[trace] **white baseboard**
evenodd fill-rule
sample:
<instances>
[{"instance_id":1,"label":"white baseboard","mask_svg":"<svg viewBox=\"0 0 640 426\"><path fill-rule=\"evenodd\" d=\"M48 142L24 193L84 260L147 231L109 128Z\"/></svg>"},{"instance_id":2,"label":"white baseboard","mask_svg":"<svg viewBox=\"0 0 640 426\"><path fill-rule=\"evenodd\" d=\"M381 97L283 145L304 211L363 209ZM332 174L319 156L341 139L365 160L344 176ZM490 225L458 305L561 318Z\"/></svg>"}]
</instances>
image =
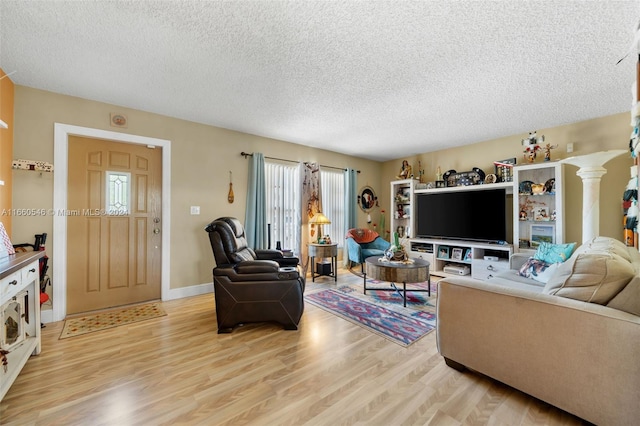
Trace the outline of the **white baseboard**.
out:
<instances>
[{"instance_id":1,"label":"white baseboard","mask_svg":"<svg viewBox=\"0 0 640 426\"><path fill-rule=\"evenodd\" d=\"M53 322L53 310L49 309L47 310L42 310L41 313L41 322L44 323L49 323Z\"/></svg>"},{"instance_id":2,"label":"white baseboard","mask_svg":"<svg viewBox=\"0 0 640 426\"><path fill-rule=\"evenodd\" d=\"M170 289L169 294L165 295L162 300L165 301L178 299L182 298L195 296L203 294L212 293L213 291L213 282L211 282L182 288Z\"/></svg>"},{"instance_id":3,"label":"white baseboard","mask_svg":"<svg viewBox=\"0 0 640 426\"><path fill-rule=\"evenodd\" d=\"M214 292L213 291L213 283L211 282L182 288L170 289L169 294L161 300L166 301L195 296ZM50 309L46 310L41 310L41 323L49 323L53 322L53 310Z\"/></svg>"}]
</instances>

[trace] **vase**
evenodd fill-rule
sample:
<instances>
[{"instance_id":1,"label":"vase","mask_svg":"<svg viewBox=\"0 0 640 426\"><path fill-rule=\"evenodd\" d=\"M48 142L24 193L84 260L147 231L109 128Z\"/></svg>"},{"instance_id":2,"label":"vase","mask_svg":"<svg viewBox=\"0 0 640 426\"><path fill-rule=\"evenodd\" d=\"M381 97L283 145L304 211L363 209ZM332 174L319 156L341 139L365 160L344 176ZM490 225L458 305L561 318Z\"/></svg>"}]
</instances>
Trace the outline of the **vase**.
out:
<instances>
[{"instance_id":1,"label":"vase","mask_svg":"<svg viewBox=\"0 0 640 426\"><path fill-rule=\"evenodd\" d=\"M406 254L404 250L399 250L394 252L391 260L398 261L402 261L406 260Z\"/></svg>"}]
</instances>

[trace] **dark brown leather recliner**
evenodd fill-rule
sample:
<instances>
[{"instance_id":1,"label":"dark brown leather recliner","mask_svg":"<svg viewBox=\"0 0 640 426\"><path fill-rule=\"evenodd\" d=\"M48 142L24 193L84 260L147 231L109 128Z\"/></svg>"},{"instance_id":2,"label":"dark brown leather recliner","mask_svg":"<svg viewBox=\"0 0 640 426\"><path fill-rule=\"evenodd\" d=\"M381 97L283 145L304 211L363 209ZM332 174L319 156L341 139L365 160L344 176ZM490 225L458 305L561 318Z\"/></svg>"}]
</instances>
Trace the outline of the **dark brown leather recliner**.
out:
<instances>
[{"instance_id":1,"label":"dark brown leather recliner","mask_svg":"<svg viewBox=\"0 0 640 426\"><path fill-rule=\"evenodd\" d=\"M272 321L280 323L288 330L297 330L304 308L303 294L305 286L305 276L298 262L298 258L286 257L278 250L254 250L248 247L243 226L236 218L222 217L211 222L205 229L208 233L216 263L213 273L218 333L229 333L236 326L243 323Z\"/></svg>"}]
</instances>

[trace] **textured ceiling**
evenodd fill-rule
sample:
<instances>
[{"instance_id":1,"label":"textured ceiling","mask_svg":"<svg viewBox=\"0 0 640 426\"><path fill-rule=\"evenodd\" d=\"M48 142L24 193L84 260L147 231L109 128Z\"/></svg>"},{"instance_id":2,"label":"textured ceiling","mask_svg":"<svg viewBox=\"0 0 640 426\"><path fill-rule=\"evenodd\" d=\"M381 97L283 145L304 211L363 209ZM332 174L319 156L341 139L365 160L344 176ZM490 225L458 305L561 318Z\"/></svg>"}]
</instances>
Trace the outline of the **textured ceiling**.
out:
<instances>
[{"instance_id":1,"label":"textured ceiling","mask_svg":"<svg viewBox=\"0 0 640 426\"><path fill-rule=\"evenodd\" d=\"M0 0L0 65L17 84L146 111L376 160L386 160L511 135L523 138L530 131L630 110L635 55L616 65L631 43L640 11L639 1L338 1L22 1Z\"/></svg>"}]
</instances>

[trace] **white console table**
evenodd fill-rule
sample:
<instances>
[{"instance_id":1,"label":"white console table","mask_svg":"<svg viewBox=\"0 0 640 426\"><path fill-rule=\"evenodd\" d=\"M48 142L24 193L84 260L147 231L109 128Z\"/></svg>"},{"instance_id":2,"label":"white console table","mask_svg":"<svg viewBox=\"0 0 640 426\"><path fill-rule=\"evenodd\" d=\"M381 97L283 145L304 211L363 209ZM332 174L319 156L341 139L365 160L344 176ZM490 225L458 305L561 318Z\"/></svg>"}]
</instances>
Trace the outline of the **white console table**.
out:
<instances>
[{"instance_id":1,"label":"white console table","mask_svg":"<svg viewBox=\"0 0 640 426\"><path fill-rule=\"evenodd\" d=\"M39 259L45 255L44 251L19 253L0 259L0 319L2 319L0 333L0 349L8 350L6 357L6 372L0 361L0 401L4 397L31 355L36 355L40 353L41 349L40 289L39 284ZM18 332L20 339L14 342L7 341L9 315L5 311L14 310L17 305L21 311L20 315L24 321L19 324Z\"/></svg>"}]
</instances>

